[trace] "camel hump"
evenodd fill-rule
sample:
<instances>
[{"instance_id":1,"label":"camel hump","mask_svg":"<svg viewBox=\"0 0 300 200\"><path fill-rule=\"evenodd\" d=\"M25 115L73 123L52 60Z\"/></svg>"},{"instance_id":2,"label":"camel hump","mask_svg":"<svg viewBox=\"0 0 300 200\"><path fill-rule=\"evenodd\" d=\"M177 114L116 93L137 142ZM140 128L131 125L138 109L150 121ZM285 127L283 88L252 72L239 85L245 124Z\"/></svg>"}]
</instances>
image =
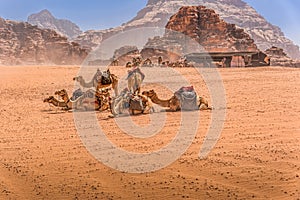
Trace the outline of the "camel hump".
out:
<instances>
[{"instance_id":1,"label":"camel hump","mask_svg":"<svg viewBox=\"0 0 300 200\"><path fill-rule=\"evenodd\" d=\"M189 86L185 87L181 87L176 93L175 91L175 96L180 100L181 104L181 109L184 110L196 110L197 108L197 95L193 87L194 86Z\"/></svg>"}]
</instances>

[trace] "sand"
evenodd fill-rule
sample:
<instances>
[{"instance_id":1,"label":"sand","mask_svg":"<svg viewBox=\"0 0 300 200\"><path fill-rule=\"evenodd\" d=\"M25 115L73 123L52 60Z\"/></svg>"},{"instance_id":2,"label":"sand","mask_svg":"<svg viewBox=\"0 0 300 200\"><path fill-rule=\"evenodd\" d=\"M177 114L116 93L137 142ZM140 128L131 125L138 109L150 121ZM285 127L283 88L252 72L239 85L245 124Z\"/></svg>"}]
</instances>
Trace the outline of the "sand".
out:
<instances>
[{"instance_id":1,"label":"sand","mask_svg":"<svg viewBox=\"0 0 300 200\"><path fill-rule=\"evenodd\" d=\"M66 88L70 93L73 88L72 77L77 74L79 67L60 67L34 66L12 67L0 67L0 195L0 199L166 199L300 199L300 125L299 121L300 105L300 69L274 67L262 68L245 68L219 69L225 89L227 102L226 109L226 117L220 139L206 159L199 159L198 155L211 121L211 111L200 111L201 123L192 144L180 158L170 165L158 171L139 174L121 172L106 166L93 157L84 146L75 127L73 113L65 112L50 106L42 101L46 96L53 95L56 90ZM139 139L123 133L116 125L114 120L107 117L110 112L96 113L99 123L107 133L107 137L120 147L129 151L144 153L160 149L171 141L179 127L180 113L166 113L166 125L158 135L144 139ZM201 94L211 102L212 100L203 80L194 75L193 69L180 69L179 71L187 77ZM162 97L167 98L171 93L166 89L154 84L146 84L143 89L155 88ZM150 120L148 115L128 117L140 126L147 126ZM126 69L122 67L115 67L110 70L119 76L126 74ZM158 109L153 115L164 114Z\"/></svg>"}]
</instances>

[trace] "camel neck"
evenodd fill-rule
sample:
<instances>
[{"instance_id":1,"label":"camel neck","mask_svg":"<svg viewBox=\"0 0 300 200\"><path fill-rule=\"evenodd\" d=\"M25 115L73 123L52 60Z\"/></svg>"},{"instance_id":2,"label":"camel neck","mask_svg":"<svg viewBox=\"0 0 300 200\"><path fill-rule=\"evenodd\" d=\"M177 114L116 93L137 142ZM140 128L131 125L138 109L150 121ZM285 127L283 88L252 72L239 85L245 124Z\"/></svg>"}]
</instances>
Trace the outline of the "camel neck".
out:
<instances>
[{"instance_id":1,"label":"camel neck","mask_svg":"<svg viewBox=\"0 0 300 200\"><path fill-rule=\"evenodd\" d=\"M159 99L157 95L156 94L150 98L152 102L159 105L163 107L169 107L170 105L170 100L163 100Z\"/></svg>"},{"instance_id":2,"label":"camel neck","mask_svg":"<svg viewBox=\"0 0 300 200\"><path fill-rule=\"evenodd\" d=\"M56 99L52 99L54 100L52 102L54 106L61 107L66 107L66 103L65 102L61 102Z\"/></svg>"}]
</instances>

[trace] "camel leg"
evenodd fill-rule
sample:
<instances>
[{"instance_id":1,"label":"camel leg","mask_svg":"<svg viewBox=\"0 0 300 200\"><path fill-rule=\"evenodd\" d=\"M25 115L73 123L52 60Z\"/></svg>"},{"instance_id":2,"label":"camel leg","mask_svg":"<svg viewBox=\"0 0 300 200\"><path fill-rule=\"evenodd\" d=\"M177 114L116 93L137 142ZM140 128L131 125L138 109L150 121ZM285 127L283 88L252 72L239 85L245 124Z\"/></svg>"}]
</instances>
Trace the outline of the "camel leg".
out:
<instances>
[{"instance_id":1,"label":"camel leg","mask_svg":"<svg viewBox=\"0 0 300 200\"><path fill-rule=\"evenodd\" d=\"M118 82L116 79L112 84L112 86L114 90L115 96L116 96L120 95L118 93Z\"/></svg>"}]
</instances>

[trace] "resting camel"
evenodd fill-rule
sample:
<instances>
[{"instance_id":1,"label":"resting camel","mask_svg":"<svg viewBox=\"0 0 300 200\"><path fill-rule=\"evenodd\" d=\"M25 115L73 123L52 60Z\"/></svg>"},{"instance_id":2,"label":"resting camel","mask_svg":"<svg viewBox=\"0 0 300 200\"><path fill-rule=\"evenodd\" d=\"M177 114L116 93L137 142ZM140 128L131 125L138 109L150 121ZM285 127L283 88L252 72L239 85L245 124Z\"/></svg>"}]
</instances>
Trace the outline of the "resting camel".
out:
<instances>
[{"instance_id":1,"label":"resting camel","mask_svg":"<svg viewBox=\"0 0 300 200\"><path fill-rule=\"evenodd\" d=\"M131 62L127 62L126 64L126 68L132 68L132 66L133 66Z\"/></svg>"},{"instance_id":2,"label":"resting camel","mask_svg":"<svg viewBox=\"0 0 300 200\"><path fill-rule=\"evenodd\" d=\"M142 66L145 67L151 67L152 66L152 62L150 58L146 58L148 59L144 60Z\"/></svg>"},{"instance_id":3,"label":"resting camel","mask_svg":"<svg viewBox=\"0 0 300 200\"><path fill-rule=\"evenodd\" d=\"M166 107L170 109L170 111L176 111L181 110L181 104L179 99L174 95L169 99L167 100L163 100L159 99L155 91L153 90L149 90L151 91L146 91L142 92L142 94L150 98L152 102L162 107ZM211 110L211 107L208 106L208 102L205 98L198 96L197 95L197 100L198 104L197 104L200 110Z\"/></svg>"},{"instance_id":4,"label":"resting camel","mask_svg":"<svg viewBox=\"0 0 300 200\"><path fill-rule=\"evenodd\" d=\"M46 102L53 105L57 107L65 108L67 110L69 109L67 105L67 103L63 102L60 101L55 98L53 97L55 96L50 96L42 101L45 103L46 103Z\"/></svg>"},{"instance_id":5,"label":"resting camel","mask_svg":"<svg viewBox=\"0 0 300 200\"><path fill-rule=\"evenodd\" d=\"M128 88L125 88L121 93L121 94L112 101L111 108L112 116L109 117L115 117L121 114L123 114L128 110L130 115L141 114L145 114L149 113L154 110L153 109L152 103L145 97L140 95L135 95L131 94ZM132 103L133 99L139 99L140 97L143 109L141 110L135 109L129 104Z\"/></svg>"},{"instance_id":6,"label":"resting camel","mask_svg":"<svg viewBox=\"0 0 300 200\"><path fill-rule=\"evenodd\" d=\"M81 106L82 100L82 96L77 98L77 99L73 101L73 100L70 99L68 95L66 90L64 88L63 90L57 91L56 90L55 95L57 95L61 97L66 104L66 107L69 109L77 109Z\"/></svg>"},{"instance_id":7,"label":"resting camel","mask_svg":"<svg viewBox=\"0 0 300 200\"><path fill-rule=\"evenodd\" d=\"M154 90L149 90L151 91L143 91L142 94L143 95L150 98L152 102L162 107L166 107L170 109L170 111L176 111L180 110L180 101L173 95L170 99L166 100L163 100L159 99L157 95Z\"/></svg>"},{"instance_id":8,"label":"resting camel","mask_svg":"<svg viewBox=\"0 0 300 200\"><path fill-rule=\"evenodd\" d=\"M106 71L102 72L98 69L96 73L90 82L86 82L82 76L74 77L73 80L79 82L81 86L85 88L89 88L93 87L96 88L96 92L97 91L103 88L108 88L106 87L112 86L112 87L114 90L116 97L118 94L118 78L114 74L110 74L109 69ZM110 77L111 81L111 83L105 84L103 84L101 78L104 75L106 75Z\"/></svg>"},{"instance_id":9,"label":"resting camel","mask_svg":"<svg viewBox=\"0 0 300 200\"><path fill-rule=\"evenodd\" d=\"M66 90L64 88L63 90L57 91L56 90L55 94L61 96L64 101L67 105L67 107L73 109L71 108L77 109L82 108L85 110L98 110L103 111L109 109L110 105L109 106L109 101L108 99L109 95L108 91L96 91L96 94L94 91L90 90L89 90L82 95L82 96L78 98L74 101L71 100L68 95Z\"/></svg>"},{"instance_id":10,"label":"resting camel","mask_svg":"<svg viewBox=\"0 0 300 200\"><path fill-rule=\"evenodd\" d=\"M142 59L139 57L135 58L134 59L133 57L132 62L133 67L141 66L139 65L142 63Z\"/></svg>"},{"instance_id":11,"label":"resting camel","mask_svg":"<svg viewBox=\"0 0 300 200\"><path fill-rule=\"evenodd\" d=\"M139 68L136 68L130 71L128 71L128 78L127 76L128 83L128 87L131 93L135 93L139 94L140 92L141 85L144 79L144 75L140 70Z\"/></svg>"}]
</instances>

